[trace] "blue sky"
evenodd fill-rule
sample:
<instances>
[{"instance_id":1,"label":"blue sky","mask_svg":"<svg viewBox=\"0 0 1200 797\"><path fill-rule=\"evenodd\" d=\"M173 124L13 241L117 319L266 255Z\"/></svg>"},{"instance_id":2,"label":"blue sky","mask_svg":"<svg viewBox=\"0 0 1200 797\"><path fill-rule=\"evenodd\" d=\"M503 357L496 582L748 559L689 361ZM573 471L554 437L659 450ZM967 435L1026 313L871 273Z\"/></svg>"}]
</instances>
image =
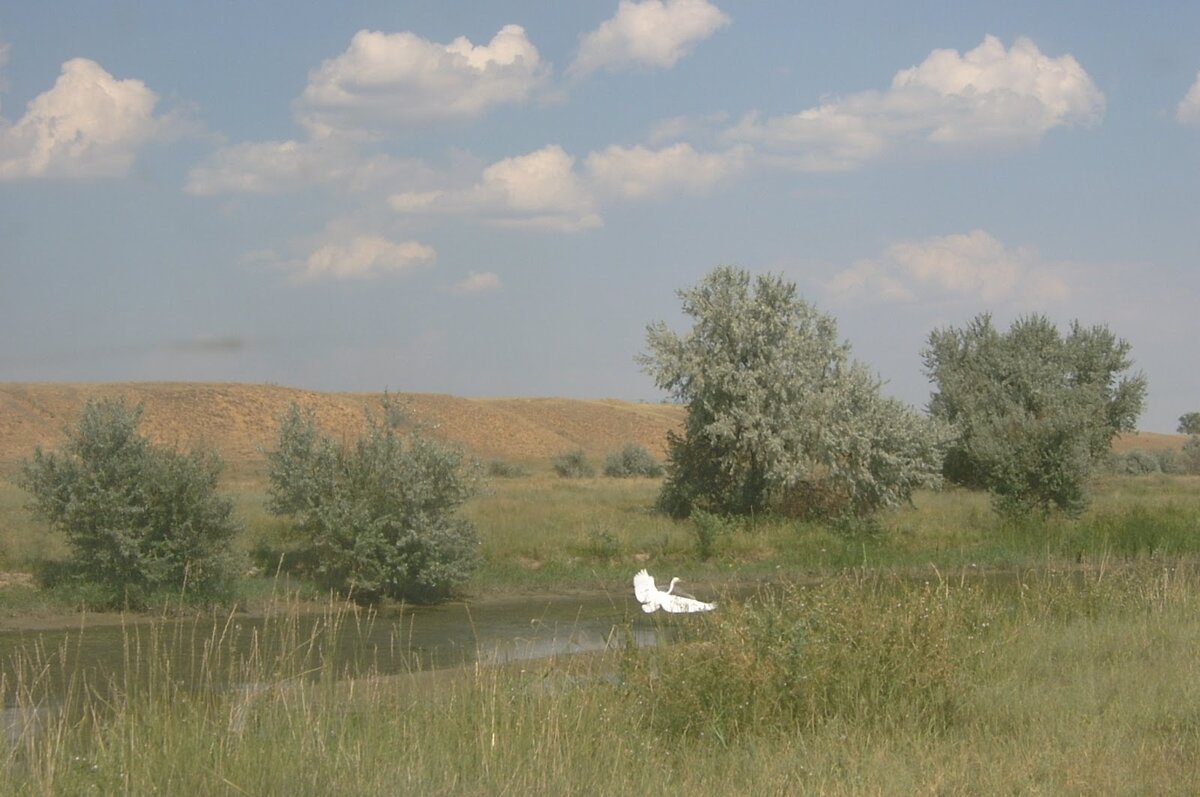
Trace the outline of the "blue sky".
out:
<instances>
[{"instance_id":1,"label":"blue sky","mask_svg":"<svg viewBox=\"0 0 1200 797\"><path fill-rule=\"evenodd\" d=\"M840 3L833 7L780 1L646 0L642 2L95 2L0 3L0 381L184 380L266 382L324 390L445 392L468 396L540 395L658 400L661 396L635 363L648 323L662 319L684 328L676 293L721 263L784 274L824 313L893 394L922 406L930 396L919 353L929 331L990 311L1001 325L1029 311L1108 326L1128 342L1151 387L1142 429L1171 432L1180 414L1200 409L1200 311L1200 5L1193 2Z\"/></svg>"}]
</instances>

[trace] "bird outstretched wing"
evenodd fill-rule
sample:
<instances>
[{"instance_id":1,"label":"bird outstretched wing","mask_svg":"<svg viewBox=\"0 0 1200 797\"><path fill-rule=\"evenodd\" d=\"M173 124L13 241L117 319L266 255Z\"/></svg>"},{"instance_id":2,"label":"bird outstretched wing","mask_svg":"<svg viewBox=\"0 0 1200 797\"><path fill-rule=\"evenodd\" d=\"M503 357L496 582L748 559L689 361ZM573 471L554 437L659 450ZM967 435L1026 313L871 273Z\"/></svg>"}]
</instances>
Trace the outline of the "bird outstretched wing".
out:
<instances>
[{"instance_id":1,"label":"bird outstretched wing","mask_svg":"<svg viewBox=\"0 0 1200 797\"><path fill-rule=\"evenodd\" d=\"M645 604L651 602L658 593L653 577L644 569L635 574L633 581L635 597L641 603Z\"/></svg>"}]
</instances>

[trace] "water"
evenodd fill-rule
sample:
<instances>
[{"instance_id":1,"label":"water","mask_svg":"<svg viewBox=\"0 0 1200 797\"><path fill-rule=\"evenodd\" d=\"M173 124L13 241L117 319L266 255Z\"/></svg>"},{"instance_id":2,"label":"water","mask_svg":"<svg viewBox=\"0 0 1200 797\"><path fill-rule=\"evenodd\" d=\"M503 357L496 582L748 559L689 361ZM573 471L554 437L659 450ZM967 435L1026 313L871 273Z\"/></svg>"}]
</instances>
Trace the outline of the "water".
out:
<instances>
[{"instance_id":1,"label":"water","mask_svg":"<svg viewBox=\"0 0 1200 797\"><path fill-rule=\"evenodd\" d=\"M260 673L279 663L288 673L332 671L339 676L457 667L480 662L490 665L608 649L628 644L651 645L672 631L672 620L644 615L631 596L590 593L500 600L479 604L453 603L430 607L392 607L377 611L289 611L267 616L238 615L150 620L63 629L0 631L0 674L6 687L0 724L13 731L16 683L36 687L37 694L53 704L84 682L92 690L127 689L149 679L155 663L169 659L171 680L184 684L216 681L238 689L247 685L239 676L242 661L257 658Z\"/></svg>"}]
</instances>

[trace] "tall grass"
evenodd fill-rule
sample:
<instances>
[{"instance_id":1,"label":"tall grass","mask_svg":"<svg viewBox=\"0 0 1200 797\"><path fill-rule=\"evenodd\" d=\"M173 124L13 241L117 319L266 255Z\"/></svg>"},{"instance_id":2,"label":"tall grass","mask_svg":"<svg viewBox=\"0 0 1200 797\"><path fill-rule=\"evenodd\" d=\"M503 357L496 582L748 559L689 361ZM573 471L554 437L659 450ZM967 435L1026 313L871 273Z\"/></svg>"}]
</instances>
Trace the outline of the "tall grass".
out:
<instances>
[{"instance_id":1,"label":"tall grass","mask_svg":"<svg viewBox=\"0 0 1200 797\"><path fill-rule=\"evenodd\" d=\"M383 676L330 655L370 616L341 609L310 621L291 604L258 636L239 636L234 618L217 618L186 632L130 626L122 633L124 668L105 677L90 672L67 654L33 647L11 654L2 677L10 742L0 750L0 792L7 794L323 794L635 793L650 790L711 794L1102 793L1195 793L1200 786L1200 660L1200 600L1196 571L1147 561L1117 566L1104 560L1070 572L1045 568L1003 581L985 582L960 576L913 581L868 574L848 575L823 585L784 588L741 603L728 599L716 615L667 619L688 626L656 649L626 650L512 665Z\"/></svg>"}]
</instances>

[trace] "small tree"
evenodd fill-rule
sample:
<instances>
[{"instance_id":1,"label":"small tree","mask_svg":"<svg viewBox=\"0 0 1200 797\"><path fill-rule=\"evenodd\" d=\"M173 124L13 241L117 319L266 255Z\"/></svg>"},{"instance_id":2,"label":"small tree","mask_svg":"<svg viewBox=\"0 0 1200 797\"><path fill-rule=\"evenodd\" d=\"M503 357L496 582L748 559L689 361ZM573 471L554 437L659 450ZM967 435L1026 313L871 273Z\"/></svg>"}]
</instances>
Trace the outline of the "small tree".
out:
<instances>
[{"instance_id":1,"label":"small tree","mask_svg":"<svg viewBox=\"0 0 1200 797\"><path fill-rule=\"evenodd\" d=\"M227 547L238 528L232 518L232 502L215 494L221 464L216 455L197 451L187 455L154 446L138 433L143 407L128 408L122 400L88 401L77 425L69 430L62 450L49 453L37 449L32 459L23 463L18 484L33 496L32 510L64 534L73 554L67 565L67 575L102 588L102 603L142 608L154 595L169 592L208 601L226 598L230 592L232 563Z\"/></svg>"},{"instance_id":2,"label":"small tree","mask_svg":"<svg viewBox=\"0 0 1200 797\"><path fill-rule=\"evenodd\" d=\"M592 478L595 474L595 468L587 459L586 452L582 449L575 449L558 455L553 462L553 467L557 475L562 478Z\"/></svg>"},{"instance_id":3,"label":"small tree","mask_svg":"<svg viewBox=\"0 0 1200 797\"><path fill-rule=\"evenodd\" d=\"M849 360L849 346L837 340L836 323L797 296L795 286L772 274L754 279L740 268L718 267L695 288L680 291L684 311L695 320L690 334L678 335L661 322L648 327L649 353L638 357L641 364L674 399L688 406L684 434L670 434L667 474L659 505L674 516L687 516L694 507L720 514L745 514L772 510L792 515L862 515L908 500L917 487L937 484L941 441L936 427L906 405L881 395L881 384L861 365Z\"/></svg>"},{"instance_id":4,"label":"small tree","mask_svg":"<svg viewBox=\"0 0 1200 797\"><path fill-rule=\"evenodd\" d=\"M1177 431L1182 434L1186 434L1192 436L1200 436L1200 412L1190 412L1180 416Z\"/></svg>"},{"instance_id":5,"label":"small tree","mask_svg":"<svg viewBox=\"0 0 1200 797\"><path fill-rule=\"evenodd\" d=\"M1007 333L998 332L984 313L961 329L935 329L923 354L927 373L937 388L930 402L931 413L952 425L956 434L946 456L945 475L954 482L990 490L998 510L1011 516L1057 508L1076 515L1087 505L1086 480L1096 463L1105 461L1116 433L1132 430L1143 405L1146 385L1144 377L1123 375L1130 367L1129 344L1114 337L1105 326L1085 328L1075 322L1065 338L1043 315L1019 318Z\"/></svg>"},{"instance_id":6,"label":"small tree","mask_svg":"<svg viewBox=\"0 0 1200 797\"><path fill-rule=\"evenodd\" d=\"M282 420L278 448L268 454L270 489L269 512L290 517L308 560L315 562L316 575L324 587L344 592L360 602L371 603L388 597L429 603L445 598L471 575L477 561L478 538L473 525L455 514L478 489L477 469L467 463L459 450L412 432L402 437L396 430L402 413L385 395L382 420L368 414L368 432L352 445L341 445L319 432L314 416L293 404Z\"/></svg>"}]
</instances>

